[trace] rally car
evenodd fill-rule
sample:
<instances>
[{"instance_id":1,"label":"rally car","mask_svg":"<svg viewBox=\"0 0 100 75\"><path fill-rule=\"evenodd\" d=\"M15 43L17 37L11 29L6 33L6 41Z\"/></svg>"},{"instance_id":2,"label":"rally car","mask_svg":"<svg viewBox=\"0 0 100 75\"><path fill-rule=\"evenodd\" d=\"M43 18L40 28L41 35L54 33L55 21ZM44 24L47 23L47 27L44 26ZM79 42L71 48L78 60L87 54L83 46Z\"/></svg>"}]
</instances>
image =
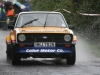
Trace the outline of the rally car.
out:
<instances>
[{"instance_id":1,"label":"rally car","mask_svg":"<svg viewBox=\"0 0 100 75\"><path fill-rule=\"evenodd\" d=\"M8 29L12 29L11 30L10 34L6 37L6 44L7 48L6 55L7 53L7 58L10 58L12 60L12 64L15 65L20 64L21 58L26 58L30 57L37 58L53 58L58 57L66 59L68 65L74 65L76 60L76 53L75 46L77 38L76 37L71 29L72 29L75 27L71 25L68 25L64 17L60 12L46 11L32 11L30 12L23 12L19 13L19 14L15 23L13 24L15 25L10 25L9 24Z\"/></svg>"}]
</instances>

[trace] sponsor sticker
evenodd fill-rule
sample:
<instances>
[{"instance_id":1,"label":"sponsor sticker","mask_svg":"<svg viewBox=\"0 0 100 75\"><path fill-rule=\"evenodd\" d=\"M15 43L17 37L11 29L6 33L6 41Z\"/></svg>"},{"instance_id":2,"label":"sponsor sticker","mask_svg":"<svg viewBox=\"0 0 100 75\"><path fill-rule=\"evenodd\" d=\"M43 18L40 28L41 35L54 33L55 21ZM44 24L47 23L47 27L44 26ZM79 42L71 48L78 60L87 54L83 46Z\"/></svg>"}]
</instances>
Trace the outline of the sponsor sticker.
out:
<instances>
[{"instance_id":1,"label":"sponsor sticker","mask_svg":"<svg viewBox=\"0 0 100 75\"><path fill-rule=\"evenodd\" d=\"M64 52L64 50L62 49L27 49L26 52L53 52L51 53L56 52Z\"/></svg>"}]
</instances>

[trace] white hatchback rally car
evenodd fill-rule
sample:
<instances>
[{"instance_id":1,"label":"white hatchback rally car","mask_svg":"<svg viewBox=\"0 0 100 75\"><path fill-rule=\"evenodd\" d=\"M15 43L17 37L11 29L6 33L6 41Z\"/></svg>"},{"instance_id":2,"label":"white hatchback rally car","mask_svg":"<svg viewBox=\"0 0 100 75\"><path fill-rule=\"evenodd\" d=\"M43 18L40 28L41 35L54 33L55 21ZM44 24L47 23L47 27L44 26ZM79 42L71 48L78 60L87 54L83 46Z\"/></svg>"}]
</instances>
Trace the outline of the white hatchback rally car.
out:
<instances>
[{"instance_id":1,"label":"white hatchback rally car","mask_svg":"<svg viewBox=\"0 0 100 75\"><path fill-rule=\"evenodd\" d=\"M76 51L75 49L76 39L77 41L76 37L71 29L72 29L75 27L71 25L68 25L64 17L60 12L44 11L33 11L31 12L23 12L19 13L19 14L15 23L13 24L15 25L10 25L9 24L8 29L12 29L11 30L10 34L6 37L6 44L7 48L6 55L7 53L7 58L10 58L12 60L12 64L15 65L20 64L21 58L33 57L34 58L53 58L58 57L65 58L67 60L67 64L70 65L74 65L76 60Z\"/></svg>"}]
</instances>

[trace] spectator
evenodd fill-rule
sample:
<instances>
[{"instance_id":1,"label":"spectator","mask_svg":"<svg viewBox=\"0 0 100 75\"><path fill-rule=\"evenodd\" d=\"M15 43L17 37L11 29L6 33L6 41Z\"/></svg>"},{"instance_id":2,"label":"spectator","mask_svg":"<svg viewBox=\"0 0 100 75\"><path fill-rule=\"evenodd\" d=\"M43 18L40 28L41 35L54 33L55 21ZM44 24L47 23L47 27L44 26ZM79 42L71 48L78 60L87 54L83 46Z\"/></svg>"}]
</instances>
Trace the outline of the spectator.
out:
<instances>
[{"instance_id":1,"label":"spectator","mask_svg":"<svg viewBox=\"0 0 100 75\"><path fill-rule=\"evenodd\" d=\"M13 25L13 22L9 22L12 21L14 20L14 16L15 14L13 6L11 5L7 12L7 25Z\"/></svg>"},{"instance_id":2,"label":"spectator","mask_svg":"<svg viewBox=\"0 0 100 75\"><path fill-rule=\"evenodd\" d=\"M6 13L3 5L0 4L0 29L4 27L4 22L1 21L4 21L5 17L6 17Z\"/></svg>"},{"instance_id":3,"label":"spectator","mask_svg":"<svg viewBox=\"0 0 100 75\"><path fill-rule=\"evenodd\" d=\"M1 12L2 6L0 4L0 21L3 21L2 20L2 17ZM2 22L0 22L0 30L2 28L1 23Z\"/></svg>"},{"instance_id":4,"label":"spectator","mask_svg":"<svg viewBox=\"0 0 100 75\"><path fill-rule=\"evenodd\" d=\"M8 1L4 1L5 9L6 13L12 4L12 2Z\"/></svg>"}]
</instances>

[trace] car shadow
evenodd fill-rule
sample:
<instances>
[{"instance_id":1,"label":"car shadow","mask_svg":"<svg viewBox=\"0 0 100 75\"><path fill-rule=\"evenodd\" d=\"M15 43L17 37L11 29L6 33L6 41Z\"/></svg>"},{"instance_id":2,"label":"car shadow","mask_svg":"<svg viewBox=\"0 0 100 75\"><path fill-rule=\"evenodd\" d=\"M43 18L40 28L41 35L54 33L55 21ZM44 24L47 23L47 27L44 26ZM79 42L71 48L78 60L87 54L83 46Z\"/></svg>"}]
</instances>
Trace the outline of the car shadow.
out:
<instances>
[{"instance_id":1,"label":"car shadow","mask_svg":"<svg viewBox=\"0 0 100 75\"><path fill-rule=\"evenodd\" d=\"M47 59L43 58L42 59L40 58L38 59L32 59L26 60L28 59L21 60L21 63L19 65L15 65L18 66L27 67L28 66L29 67L34 66L32 67L37 66L49 66L47 67L52 66L56 67L54 66L59 67L71 67L76 65L68 65L66 64L66 60L62 59L51 59L45 58ZM8 63L11 64L11 60L9 60Z\"/></svg>"}]
</instances>

